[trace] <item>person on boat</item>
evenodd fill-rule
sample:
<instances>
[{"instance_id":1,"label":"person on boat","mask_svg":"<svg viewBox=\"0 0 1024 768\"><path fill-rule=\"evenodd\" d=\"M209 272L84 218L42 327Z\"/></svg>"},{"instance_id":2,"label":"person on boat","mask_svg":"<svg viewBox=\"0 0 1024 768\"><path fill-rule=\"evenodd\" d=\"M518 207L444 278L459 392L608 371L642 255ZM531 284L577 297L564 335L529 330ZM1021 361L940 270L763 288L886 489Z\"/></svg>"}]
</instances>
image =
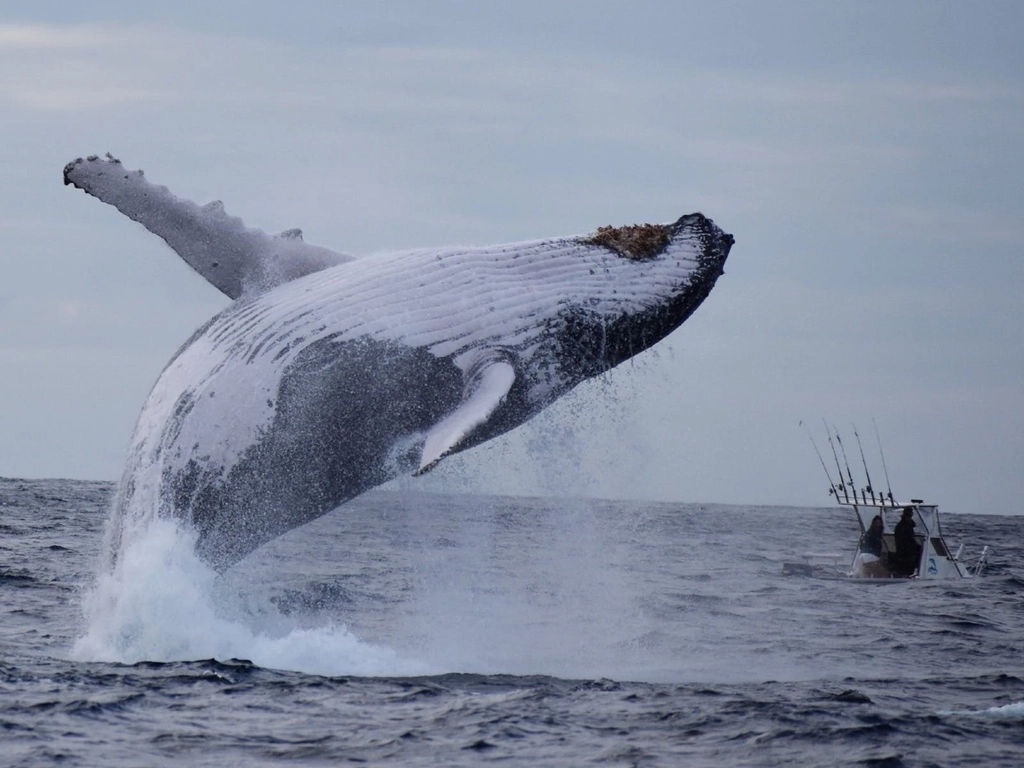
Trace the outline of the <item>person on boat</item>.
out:
<instances>
[{"instance_id":1,"label":"person on boat","mask_svg":"<svg viewBox=\"0 0 1024 768\"><path fill-rule=\"evenodd\" d=\"M881 560L883 549L883 541L884 523L881 515L876 515L872 520L870 527L863 535L860 549L862 553L868 553Z\"/></svg>"},{"instance_id":2,"label":"person on boat","mask_svg":"<svg viewBox=\"0 0 1024 768\"><path fill-rule=\"evenodd\" d=\"M856 559L856 573L860 576L879 578L887 578L890 574L882 559L883 545L884 522L880 515L876 515L872 520L871 524L867 531L863 534L860 545L860 551Z\"/></svg>"},{"instance_id":3,"label":"person on boat","mask_svg":"<svg viewBox=\"0 0 1024 768\"><path fill-rule=\"evenodd\" d=\"M898 571L902 574L909 575L916 573L921 558L921 546L917 543L914 531L916 526L913 517L913 508L908 506L903 509L901 519L894 529L895 559Z\"/></svg>"}]
</instances>

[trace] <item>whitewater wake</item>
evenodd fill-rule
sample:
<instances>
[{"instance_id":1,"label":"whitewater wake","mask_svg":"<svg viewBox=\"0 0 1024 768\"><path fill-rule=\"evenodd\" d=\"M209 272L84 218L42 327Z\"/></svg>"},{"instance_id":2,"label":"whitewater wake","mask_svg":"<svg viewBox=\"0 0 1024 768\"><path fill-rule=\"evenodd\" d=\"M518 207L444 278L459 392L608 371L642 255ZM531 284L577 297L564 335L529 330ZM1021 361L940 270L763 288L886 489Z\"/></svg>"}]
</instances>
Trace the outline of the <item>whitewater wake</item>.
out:
<instances>
[{"instance_id":1,"label":"whitewater wake","mask_svg":"<svg viewBox=\"0 0 1024 768\"><path fill-rule=\"evenodd\" d=\"M300 627L268 606L254 612L235 597L217 590L218 575L195 555L195 534L166 519L154 519L124 548L113 571L102 571L83 597L84 634L72 645L71 660L113 662L131 664L146 661L168 662L207 659L245 659L263 667L325 675L396 676L428 674L434 671L416 660L402 658L391 649L361 641L345 627L332 623L322 627Z\"/></svg>"},{"instance_id":2,"label":"whitewater wake","mask_svg":"<svg viewBox=\"0 0 1024 768\"><path fill-rule=\"evenodd\" d=\"M990 717L996 719L1024 719L1024 701L1019 701L1004 705L991 707L983 710L944 710L939 712L939 714L946 715L958 715L984 717Z\"/></svg>"}]
</instances>

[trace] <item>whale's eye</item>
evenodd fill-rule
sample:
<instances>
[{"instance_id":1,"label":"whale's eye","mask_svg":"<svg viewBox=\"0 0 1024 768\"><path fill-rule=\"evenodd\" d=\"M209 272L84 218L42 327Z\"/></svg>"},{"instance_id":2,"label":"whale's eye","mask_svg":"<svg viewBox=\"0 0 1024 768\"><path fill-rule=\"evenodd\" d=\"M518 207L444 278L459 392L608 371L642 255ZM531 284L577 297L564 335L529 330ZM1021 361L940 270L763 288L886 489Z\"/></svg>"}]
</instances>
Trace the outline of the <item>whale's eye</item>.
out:
<instances>
[{"instance_id":1,"label":"whale's eye","mask_svg":"<svg viewBox=\"0 0 1024 768\"><path fill-rule=\"evenodd\" d=\"M664 251L671 239L669 226L654 224L643 224L618 227L606 226L599 227L594 235L584 240L583 243L607 247L626 259L645 260L654 258Z\"/></svg>"}]
</instances>

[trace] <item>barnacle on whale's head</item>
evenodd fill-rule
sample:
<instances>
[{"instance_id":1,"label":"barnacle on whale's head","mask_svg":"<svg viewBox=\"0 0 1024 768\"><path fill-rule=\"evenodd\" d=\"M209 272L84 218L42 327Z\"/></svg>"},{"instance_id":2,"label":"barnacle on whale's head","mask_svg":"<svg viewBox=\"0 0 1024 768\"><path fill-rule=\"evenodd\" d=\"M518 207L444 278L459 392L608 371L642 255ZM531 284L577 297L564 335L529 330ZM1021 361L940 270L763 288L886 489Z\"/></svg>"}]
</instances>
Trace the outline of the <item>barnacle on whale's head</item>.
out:
<instances>
[{"instance_id":1,"label":"barnacle on whale's head","mask_svg":"<svg viewBox=\"0 0 1024 768\"><path fill-rule=\"evenodd\" d=\"M668 226L657 224L641 224L618 227L606 226L599 227L593 236L584 241L588 244L598 245L611 249L625 258L636 260L643 260L655 258L667 247L671 239L671 234Z\"/></svg>"}]
</instances>

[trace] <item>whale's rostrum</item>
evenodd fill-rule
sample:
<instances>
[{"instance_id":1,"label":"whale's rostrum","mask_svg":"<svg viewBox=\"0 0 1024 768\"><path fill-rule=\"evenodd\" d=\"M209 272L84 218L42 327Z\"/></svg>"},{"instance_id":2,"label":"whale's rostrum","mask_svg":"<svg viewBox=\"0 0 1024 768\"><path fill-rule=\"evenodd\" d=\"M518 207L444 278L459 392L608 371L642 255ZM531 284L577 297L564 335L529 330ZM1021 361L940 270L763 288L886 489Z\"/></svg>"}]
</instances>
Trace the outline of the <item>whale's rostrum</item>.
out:
<instances>
[{"instance_id":1,"label":"whale's rostrum","mask_svg":"<svg viewBox=\"0 0 1024 768\"><path fill-rule=\"evenodd\" d=\"M141 411L114 504L112 555L128 543L138 525L158 514L178 519L196 529L198 554L221 571L269 540L326 513L352 497L404 473L425 473L446 457L518 427L586 379L598 375L658 342L681 324L707 296L721 273L734 239L697 212L667 224L601 228L592 234L485 247L434 248L354 258L302 242L293 232L273 236L247 228L218 204L200 206L177 198L109 157L78 160L65 167L65 180L117 208L158 235L234 302L196 331L165 366Z\"/></svg>"}]
</instances>

